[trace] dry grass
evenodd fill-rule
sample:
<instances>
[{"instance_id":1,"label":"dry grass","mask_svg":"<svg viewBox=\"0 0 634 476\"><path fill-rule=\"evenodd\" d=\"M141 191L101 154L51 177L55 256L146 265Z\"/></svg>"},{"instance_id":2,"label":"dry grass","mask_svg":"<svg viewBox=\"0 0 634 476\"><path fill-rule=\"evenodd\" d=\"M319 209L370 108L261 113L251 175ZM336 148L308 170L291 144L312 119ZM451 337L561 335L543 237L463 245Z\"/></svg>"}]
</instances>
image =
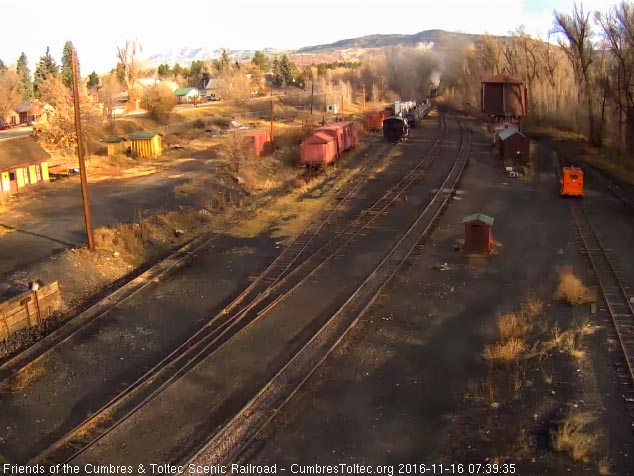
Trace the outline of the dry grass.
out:
<instances>
[{"instance_id":1,"label":"dry grass","mask_svg":"<svg viewBox=\"0 0 634 476\"><path fill-rule=\"evenodd\" d=\"M597 471L600 476L608 476L612 474L612 461L607 457L603 457L598 461L597 466Z\"/></svg>"},{"instance_id":2,"label":"dry grass","mask_svg":"<svg viewBox=\"0 0 634 476\"><path fill-rule=\"evenodd\" d=\"M575 274L573 269L570 267L564 267L560 272L558 287L555 293L555 297L565 300L573 306L586 303L592 302L594 299L593 293L587 288Z\"/></svg>"},{"instance_id":3,"label":"dry grass","mask_svg":"<svg viewBox=\"0 0 634 476\"><path fill-rule=\"evenodd\" d=\"M512 339L522 339L533 329L533 324L526 318L524 314L511 312L511 313L504 314L498 317L497 322L498 333L502 342L508 341Z\"/></svg>"},{"instance_id":4,"label":"dry grass","mask_svg":"<svg viewBox=\"0 0 634 476\"><path fill-rule=\"evenodd\" d=\"M515 338L511 338L503 342L499 342L491 345L487 345L482 355L486 359L492 361L504 363L511 363L516 361L523 355L527 348L526 343L521 339Z\"/></svg>"},{"instance_id":5,"label":"dry grass","mask_svg":"<svg viewBox=\"0 0 634 476\"><path fill-rule=\"evenodd\" d=\"M468 401L469 400L482 403L489 405L496 403L496 392L495 387L490 376L484 381L479 383L471 382L467 382L467 389L464 395L464 400Z\"/></svg>"},{"instance_id":6,"label":"dry grass","mask_svg":"<svg viewBox=\"0 0 634 476\"><path fill-rule=\"evenodd\" d=\"M28 388L40 378L45 372L44 366L38 362L34 362L18 371L18 373L2 383L0 388L5 391L13 391L11 392L21 391Z\"/></svg>"},{"instance_id":7,"label":"dry grass","mask_svg":"<svg viewBox=\"0 0 634 476\"><path fill-rule=\"evenodd\" d=\"M591 427L596 420L595 415L591 412L576 412L570 413L562 423L555 430L551 431L551 439L554 450L560 452L567 452L575 461L588 462L593 453L595 453L598 440L598 435L591 432Z\"/></svg>"}]
</instances>

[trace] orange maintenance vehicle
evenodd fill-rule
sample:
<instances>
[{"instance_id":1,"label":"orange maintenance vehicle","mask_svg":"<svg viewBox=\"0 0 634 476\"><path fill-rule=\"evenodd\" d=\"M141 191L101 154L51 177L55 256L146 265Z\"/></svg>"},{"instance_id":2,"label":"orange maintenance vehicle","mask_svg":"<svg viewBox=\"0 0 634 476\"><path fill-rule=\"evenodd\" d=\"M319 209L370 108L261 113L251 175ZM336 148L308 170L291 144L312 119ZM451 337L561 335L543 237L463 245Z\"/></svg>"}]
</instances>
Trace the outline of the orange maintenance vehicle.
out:
<instances>
[{"instance_id":1,"label":"orange maintenance vehicle","mask_svg":"<svg viewBox=\"0 0 634 476\"><path fill-rule=\"evenodd\" d=\"M584 193L583 188L583 172L580 168L574 167L563 167L561 179L561 183L560 196L577 196L582 197Z\"/></svg>"}]
</instances>

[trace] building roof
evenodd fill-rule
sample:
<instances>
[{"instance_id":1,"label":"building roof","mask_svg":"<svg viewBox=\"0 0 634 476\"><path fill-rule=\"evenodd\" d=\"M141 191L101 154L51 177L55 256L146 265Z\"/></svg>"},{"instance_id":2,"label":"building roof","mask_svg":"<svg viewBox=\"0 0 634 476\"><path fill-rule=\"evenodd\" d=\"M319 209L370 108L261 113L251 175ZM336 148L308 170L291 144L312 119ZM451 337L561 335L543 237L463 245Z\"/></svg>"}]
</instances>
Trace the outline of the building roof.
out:
<instances>
[{"instance_id":1,"label":"building roof","mask_svg":"<svg viewBox=\"0 0 634 476\"><path fill-rule=\"evenodd\" d=\"M138 133L133 133L128 135L128 140L146 140L154 138L157 134L157 132L136 132Z\"/></svg>"},{"instance_id":2,"label":"building roof","mask_svg":"<svg viewBox=\"0 0 634 476\"><path fill-rule=\"evenodd\" d=\"M27 103L22 103L14 106L13 108L15 112L20 113L39 112L40 108L40 105L36 103L30 102L25 102Z\"/></svg>"},{"instance_id":3,"label":"building roof","mask_svg":"<svg viewBox=\"0 0 634 476\"><path fill-rule=\"evenodd\" d=\"M189 95L192 91L195 91L198 95L198 89L196 88L190 87L186 87L184 88L178 88L174 91L174 95L179 96L185 96Z\"/></svg>"},{"instance_id":4,"label":"building roof","mask_svg":"<svg viewBox=\"0 0 634 476\"><path fill-rule=\"evenodd\" d=\"M490 84L522 84L521 80L505 72L500 74L499 74L492 77L487 80L483 81L483 83Z\"/></svg>"},{"instance_id":5,"label":"building roof","mask_svg":"<svg viewBox=\"0 0 634 476\"><path fill-rule=\"evenodd\" d=\"M0 171L6 171L18 167L36 164L49 160L50 156L39 144L33 137L20 137L18 138L13 138L0 141Z\"/></svg>"},{"instance_id":6,"label":"building roof","mask_svg":"<svg viewBox=\"0 0 634 476\"><path fill-rule=\"evenodd\" d=\"M489 225L490 226L492 226L494 222L494 218L482 213L476 213L471 215L467 216L463 219L462 223L466 223L470 222L479 221Z\"/></svg>"},{"instance_id":7,"label":"building roof","mask_svg":"<svg viewBox=\"0 0 634 476\"><path fill-rule=\"evenodd\" d=\"M305 139L304 139L303 143L308 144L326 144L334 141L334 136L329 135L322 131L317 131L312 134Z\"/></svg>"},{"instance_id":8,"label":"building roof","mask_svg":"<svg viewBox=\"0 0 634 476\"><path fill-rule=\"evenodd\" d=\"M521 132L515 128L510 127L507 129L505 129L499 133L499 138L502 142L506 140L512 136L516 135L516 134L527 140L528 140L526 136Z\"/></svg>"},{"instance_id":9,"label":"building roof","mask_svg":"<svg viewBox=\"0 0 634 476\"><path fill-rule=\"evenodd\" d=\"M107 143L119 143L124 141L127 139L124 137L118 136L115 136L111 137L107 137L102 139L102 142Z\"/></svg>"}]
</instances>

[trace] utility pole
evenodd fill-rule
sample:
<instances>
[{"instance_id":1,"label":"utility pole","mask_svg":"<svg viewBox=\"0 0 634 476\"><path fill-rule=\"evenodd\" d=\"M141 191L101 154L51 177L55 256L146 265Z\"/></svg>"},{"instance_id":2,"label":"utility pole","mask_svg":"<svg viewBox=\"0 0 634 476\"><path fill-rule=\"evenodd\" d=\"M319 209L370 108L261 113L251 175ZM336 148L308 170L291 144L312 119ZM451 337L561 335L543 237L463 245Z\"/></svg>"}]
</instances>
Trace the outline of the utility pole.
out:
<instances>
[{"instance_id":1,"label":"utility pole","mask_svg":"<svg viewBox=\"0 0 634 476\"><path fill-rule=\"evenodd\" d=\"M80 107L78 79L77 52L73 47L72 54L72 75L73 97L74 107L75 125L77 140L77 147L79 162L81 185L85 223L89 250L94 252L94 240L92 227L87 186L87 176L85 162L85 152L82 133Z\"/></svg>"},{"instance_id":2,"label":"utility pole","mask_svg":"<svg viewBox=\"0 0 634 476\"><path fill-rule=\"evenodd\" d=\"M314 95L314 77L311 82L311 106L310 110L312 116L313 115L313 111Z\"/></svg>"},{"instance_id":3,"label":"utility pole","mask_svg":"<svg viewBox=\"0 0 634 476\"><path fill-rule=\"evenodd\" d=\"M273 97L273 93L272 84L271 86L271 90L270 109L270 130L271 142L273 145L274 135L274 112Z\"/></svg>"},{"instance_id":4,"label":"utility pole","mask_svg":"<svg viewBox=\"0 0 634 476\"><path fill-rule=\"evenodd\" d=\"M365 86L363 83L362 88L363 108L363 111L365 114L366 110L366 95Z\"/></svg>"}]
</instances>

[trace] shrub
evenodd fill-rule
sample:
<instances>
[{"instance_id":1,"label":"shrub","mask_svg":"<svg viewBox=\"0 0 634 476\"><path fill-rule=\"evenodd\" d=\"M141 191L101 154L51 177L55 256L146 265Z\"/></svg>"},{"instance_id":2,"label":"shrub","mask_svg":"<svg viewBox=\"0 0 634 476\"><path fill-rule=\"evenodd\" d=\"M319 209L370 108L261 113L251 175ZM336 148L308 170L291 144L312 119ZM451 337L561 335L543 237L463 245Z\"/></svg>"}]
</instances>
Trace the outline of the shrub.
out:
<instances>
[{"instance_id":1,"label":"shrub","mask_svg":"<svg viewBox=\"0 0 634 476\"><path fill-rule=\"evenodd\" d=\"M150 87L144 93L141 104L144 109L154 118L160 120L167 118L176 105L176 98L170 88L163 84L159 84Z\"/></svg>"},{"instance_id":2,"label":"shrub","mask_svg":"<svg viewBox=\"0 0 634 476\"><path fill-rule=\"evenodd\" d=\"M557 451L569 453L574 461L588 462L592 453L595 451L598 437L591 432L590 426L595 422L594 413L585 411L587 412L580 412L570 413L557 429L551 432L551 437L553 448Z\"/></svg>"},{"instance_id":3,"label":"shrub","mask_svg":"<svg viewBox=\"0 0 634 476\"><path fill-rule=\"evenodd\" d=\"M560 273L558 286L555 295L558 298L566 300L568 302L573 306L580 304L592 302L593 298L592 292L587 288L575 274L573 269L570 267L564 267Z\"/></svg>"}]
</instances>

